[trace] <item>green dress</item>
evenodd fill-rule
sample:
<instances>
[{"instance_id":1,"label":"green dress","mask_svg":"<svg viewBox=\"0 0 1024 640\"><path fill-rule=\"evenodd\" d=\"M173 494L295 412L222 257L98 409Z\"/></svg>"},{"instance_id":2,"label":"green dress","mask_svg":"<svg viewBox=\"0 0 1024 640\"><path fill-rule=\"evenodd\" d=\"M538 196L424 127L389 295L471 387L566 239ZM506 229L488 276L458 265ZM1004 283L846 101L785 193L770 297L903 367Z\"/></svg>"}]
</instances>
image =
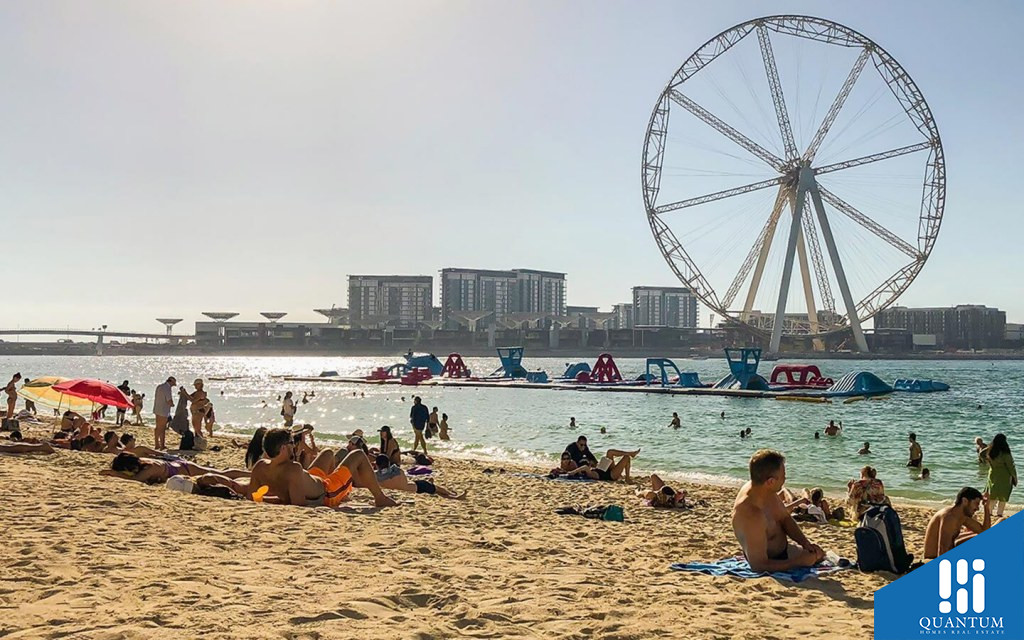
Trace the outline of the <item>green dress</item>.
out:
<instances>
[{"instance_id":1,"label":"green dress","mask_svg":"<svg viewBox=\"0 0 1024 640\"><path fill-rule=\"evenodd\" d=\"M1004 453L1000 455L990 462L986 491L990 494L990 499L995 500L1008 501L1012 490L1012 478L1016 477L1016 471L1012 455Z\"/></svg>"}]
</instances>

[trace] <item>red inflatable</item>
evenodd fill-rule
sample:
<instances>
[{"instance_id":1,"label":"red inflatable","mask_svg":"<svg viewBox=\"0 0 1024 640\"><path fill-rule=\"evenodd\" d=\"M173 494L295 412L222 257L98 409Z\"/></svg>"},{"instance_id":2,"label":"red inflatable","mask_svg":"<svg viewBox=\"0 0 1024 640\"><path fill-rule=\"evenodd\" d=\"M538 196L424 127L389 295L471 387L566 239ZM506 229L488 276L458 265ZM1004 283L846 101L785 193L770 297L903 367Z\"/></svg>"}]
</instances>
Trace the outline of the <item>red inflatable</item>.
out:
<instances>
[{"instance_id":1,"label":"red inflatable","mask_svg":"<svg viewBox=\"0 0 1024 640\"><path fill-rule=\"evenodd\" d=\"M463 360L461 355L457 353L450 353L441 372L441 377L458 378L465 378L469 377L470 373Z\"/></svg>"},{"instance_id":2,"label":"red inflatable","mask_svg":"<svg viewBox=\"0 0 1024 640\"><path fill-rule=\"evenodd\" d=\"M599 356L592 370L589 375L590 382L601 383L606 383L621 382L623 378L613 358L610 354L604 353Z\"/></svg>"},{"instance_id":3,"label":"red inflatable","mask_svg":"<svg viewBox=\"0 0 1024 640\"><path fill-rule=\"evenodd\" d=\"M797 388L801 387L824 388L830 387L834 382L832 378L826 378L822 376L818 367L814 365L777 365L772 372L770 381L771 385Z\"/></svg>"},{"instance_id":4,"label":"red inflatable","mask_svg":"<svg viewBox=\"0 0 1024 640\"><path fill-rule=\"evenodd\" d=\"M421 382L432 378L432 375L429 369L425 368L416 368L410 370L400 378L400 384L405 385L416 385Z\"/></svg>"}]
</instances>

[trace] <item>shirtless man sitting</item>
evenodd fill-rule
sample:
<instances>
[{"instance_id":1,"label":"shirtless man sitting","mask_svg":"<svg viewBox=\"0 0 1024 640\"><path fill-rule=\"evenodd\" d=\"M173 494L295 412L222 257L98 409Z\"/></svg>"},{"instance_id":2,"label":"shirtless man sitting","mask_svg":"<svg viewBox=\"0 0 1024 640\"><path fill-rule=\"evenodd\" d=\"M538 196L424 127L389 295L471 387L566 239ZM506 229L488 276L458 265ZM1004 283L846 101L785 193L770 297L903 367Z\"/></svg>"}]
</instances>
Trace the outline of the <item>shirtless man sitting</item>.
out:
<instances>
[{"instance_id":1,"label":"shirtless man sitting","mask_svg":"<svg viewBox=\"0 0 1024 640\"><path fill-rule=\"evenodd\" d=\"M397 506L396 502L384 494L374 474L371 463L364 452L360 450L351 451L339 463L333 451L322 450L307 471L294 458L294 438L290 429L270 429L263 438L263 446L267 457L259 461L253 466L246 496L251 497L259 492L263 486L269 487L261 501L271 503L304 506L326 506L337 507L353 486L366 488L373 494L375 505L379 507Z\"/></svg>"},{"instance_id":2,"label":"shirtless man sitting","mask_svg":"<svg viewBox=\"0 0 1024 640\"><path fill-rule=\"evenodd\" d=\"M825 555L823 550L809 541L793 519L778 495L786 480L785 457L780 452L769 450L760 450L753 455L749 462L750 481L742 487L735 501L732 519L734 532L752 569L756 571L783 571L795 568L812 566L821 561ZM790 544L789 539L793 540L797 545Z\"/></svg>"},{"instance_id":3,"label":"shirtless man sitting","mask_svg":"<svg viewBox=\"0 0 1024 640\"><path fill-rule=\"evenodd\" d=\"M991 512L988 497L975 488L965 487L957 494L955 504L939 510L930 520L926 529L924 559L933 559L989 528L991 524ZM973 516L984 505L984 523L979 523Z\"/></svg>"}]
</instances>

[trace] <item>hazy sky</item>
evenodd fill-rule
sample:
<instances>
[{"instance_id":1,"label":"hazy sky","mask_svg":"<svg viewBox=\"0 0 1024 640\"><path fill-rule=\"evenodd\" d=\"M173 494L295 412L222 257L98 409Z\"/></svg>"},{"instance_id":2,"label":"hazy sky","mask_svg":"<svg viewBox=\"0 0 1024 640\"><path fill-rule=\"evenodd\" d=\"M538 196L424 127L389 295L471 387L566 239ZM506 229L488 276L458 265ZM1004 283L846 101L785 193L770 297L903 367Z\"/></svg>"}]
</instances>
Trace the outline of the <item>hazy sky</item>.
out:
<instances>
[{"instance_id":1,"label":"hazy sky","mask_svg":"<svg viewBox=\"0 0 1024 640\"><path fill-rule=\"evenodd\" d=\"M193 322L203 310L231 310L253 320L263 310L289 311L289 319L316 319L312 308L345 304L348 273L434 274L444 266L547 269L568 272L568 303L606 306L629 299L632 284L676 284L652 239L642 205L639 179L644 132L655 100L680 63L712 35L762 13L810 13L846 24L880 43L909 71L929 102L942 136L947 161L948 197L944 221L932 258L900 302L911 305L986 304L1006 309L1011 321L1024 321L1024 286L1015 263L1024 233L1020 191L1024 60L1019 31L1024 11L1020 2L502 2L245 2L197 1L54 2L29 0L0 3L0 239L7 285L0 325L160 329L152 318L171 315Z\"/></svg>"}]
</instances>

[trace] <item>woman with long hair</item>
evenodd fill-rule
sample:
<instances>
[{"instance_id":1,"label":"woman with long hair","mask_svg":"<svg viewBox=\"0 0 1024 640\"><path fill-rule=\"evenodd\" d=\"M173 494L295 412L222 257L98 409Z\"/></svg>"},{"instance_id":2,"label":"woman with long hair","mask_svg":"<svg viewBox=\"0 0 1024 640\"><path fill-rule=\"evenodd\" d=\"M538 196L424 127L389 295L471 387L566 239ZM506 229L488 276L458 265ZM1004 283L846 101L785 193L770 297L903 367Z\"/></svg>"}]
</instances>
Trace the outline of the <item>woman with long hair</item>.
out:
<instances>
[{"instance_id":1,"label":"woman with long hair","mask_svg":"<svg viewBox=\"0 0 1024 640\"><path fill-rule=\"evenodd\" d=\"M401 452L399 444L392 434L390 427L386 425L381 427L380 432L380 454L388 457L390 464L401 464Z\"/></svg>"},{"instance_id":2,"label":"woman with long hair","mask_svg":"<svg viewBox=\"0 0 1024 640\"><path fill-rule=\"evenodd\" d=\"M995 436L986 451L986 457L989 463L989 468L986 491L989 495L989 500L994 502L992 513L998 517L1002 517L1004 508L1009 498L1013 488L1017 485L1017 475L1012 455L1005 435L1001 433Z\"/></svg>"},{"instance_id":3,"label":"woman with long hair","mask_svg":"<svg viewBox=\"0 0 1024 640\"><path fill-rule=\"evenodd\" d=\"M264 453L263 444L263 440L265 435L268 430L266 427L260 427L254 433L247 447L245 458L245 465L247 469L251 469L262 457Z\"/></svg>"}]
</instances>

